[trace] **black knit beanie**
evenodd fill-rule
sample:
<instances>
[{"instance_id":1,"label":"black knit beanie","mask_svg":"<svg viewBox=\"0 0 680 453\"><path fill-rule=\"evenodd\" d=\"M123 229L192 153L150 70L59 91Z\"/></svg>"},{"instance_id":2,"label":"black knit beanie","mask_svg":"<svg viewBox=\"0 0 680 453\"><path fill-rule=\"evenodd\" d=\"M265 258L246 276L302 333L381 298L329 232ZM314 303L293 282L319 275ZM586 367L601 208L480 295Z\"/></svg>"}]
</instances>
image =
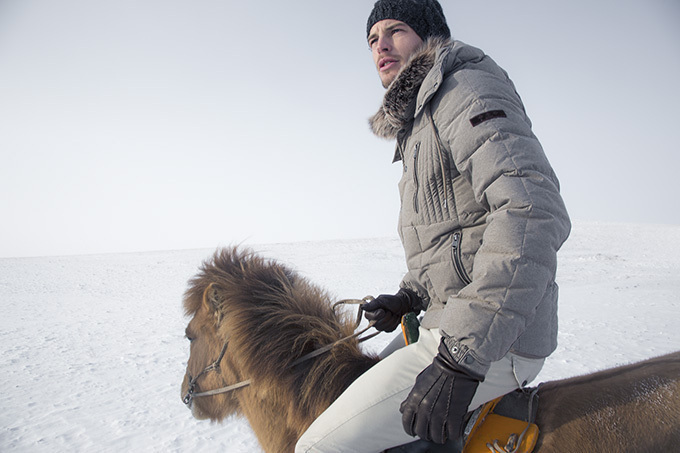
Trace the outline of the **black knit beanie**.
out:
<instances>
[{"instance_id":1,"label":"black knit beanie","mask_svg":"<svg viewBox=\"0 0 680 453\"><path fill-rule=\"evenodd\" d=\"M399 20L407 24L417 33L420 38L424 40L431 36L440 36L446 38L450 38L451 34L445 19L442 8L437 0L377 0L367 22L367 38L374 24L382 20L387 19Z\"/></svg>"}]
</instances>

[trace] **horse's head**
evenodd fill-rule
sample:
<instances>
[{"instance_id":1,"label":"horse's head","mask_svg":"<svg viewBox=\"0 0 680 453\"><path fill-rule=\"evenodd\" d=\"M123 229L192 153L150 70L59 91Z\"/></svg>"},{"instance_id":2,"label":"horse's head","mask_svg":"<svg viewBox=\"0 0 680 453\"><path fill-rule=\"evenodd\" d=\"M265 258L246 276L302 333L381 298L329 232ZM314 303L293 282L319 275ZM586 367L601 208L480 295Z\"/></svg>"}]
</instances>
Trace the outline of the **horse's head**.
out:
<instances>
[{"instance_id":1,"label":"horse's head","mask_svg":"<svg viewBox=\"0 0 680 453\"><path fill-rule=\"evenodd\" d=\"M226 392L213 395L200 395L205 392L226 387L235 383L239 380L234 364L227 352L228 340L223 324L222 301L219 291L213 284L197 278L186 294L184 302L186 313L192 317L186 329L186 337L190 343L190 355L182 385L182 394L185 404L189 407L196 418L203 419L209 418L215 421L221 420L239 410L238 401L233 392Z\"/></svg>"},{"instance_id":2,"label":"horse's head","mask_svg":"<svg viewBox=\"0 0 680 453\"><path fill-rule=\"evenodd\" d=\"M185 315L192 317L185 332L190 344L190 355L182 387L183 400L192 410L195 418L219 421L232 414L243 412L240 401L244 391L224 390L254 378L261 384L257 386L260 395L266 390L263 383L272 382L271 376L278 376L285 367L273 360L271 356L292 360L296 357L290 355L292 342L297 342L299 337L307 335L305 328L292 329L278 326L280 320L292 320L299 325L299 317L291 314L284 303L279 303L282 298L289 302L306 304L305 300L298 300L291 290L295 277L291 272L275 263L261 258L251 251L227 248L216 251L212 258L204 262L199 272L190 282L184 298ZM289 342L284 336L293 336Z\"/></svg>"}]
</instances>

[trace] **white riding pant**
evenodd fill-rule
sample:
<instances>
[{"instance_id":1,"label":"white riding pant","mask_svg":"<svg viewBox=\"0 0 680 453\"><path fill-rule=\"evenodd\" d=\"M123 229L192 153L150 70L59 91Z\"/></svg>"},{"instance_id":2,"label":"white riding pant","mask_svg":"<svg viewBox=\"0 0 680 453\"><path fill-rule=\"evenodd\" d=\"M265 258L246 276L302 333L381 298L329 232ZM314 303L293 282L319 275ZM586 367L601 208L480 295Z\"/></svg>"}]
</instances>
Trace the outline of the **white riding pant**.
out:
<instances>
[{"instance_id":1,"label":"white riding pant","mask_svg":"<svg viewBox=\"0 0 680 453\"><path fill-rule=\"evenodd\" d=\"M295 448L295 453L312 452L378 452L416 440L403 430L399 408L410 392L419 373L431 364L438 351L441 336L438 329L427 330L421 327L419 340L413 344L397 349L396 341L389 345L380 356L384 358L350 385L346 391L317 418L299 440ZM509 353L499 361L492 363L484 381L480 383L468 410L473 410L485 403L531 382L538 375L546 359L530 359Z\"/></svg>"}]
</instances>

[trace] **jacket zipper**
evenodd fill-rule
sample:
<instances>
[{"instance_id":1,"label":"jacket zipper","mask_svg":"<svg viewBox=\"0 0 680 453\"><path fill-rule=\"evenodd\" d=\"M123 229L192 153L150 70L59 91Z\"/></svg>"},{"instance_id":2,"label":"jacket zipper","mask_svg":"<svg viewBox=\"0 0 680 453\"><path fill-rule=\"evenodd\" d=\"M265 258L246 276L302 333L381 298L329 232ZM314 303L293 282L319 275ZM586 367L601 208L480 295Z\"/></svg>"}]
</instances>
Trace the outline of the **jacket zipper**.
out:
<instances>
[{"instance_id":1,"label":"jacket zipper","mask_svg":"<svg viewBox=\"0 0 680 453\"><path fill-rule=\"evenodd\" d=\"M414 210L417 214L419 212L418 195L419 191L418 176L418 158L420 143L416 143L414 150L413 174L413 178L415 186L413 201Z\"/></svg>"},{"instance_id":2,"label":"jacket zipper","mask_svg":"<svg viewBox=\"0 0 680 453\"><path fill-rule=\"evenodd\" d=\"M462 260L461 241L462 243L462 232L457 231L453 233L452 250L452 259L455 271L458 277L465 285L469 285L472 281L464 267Z\"/></svg>"}]
</instances>

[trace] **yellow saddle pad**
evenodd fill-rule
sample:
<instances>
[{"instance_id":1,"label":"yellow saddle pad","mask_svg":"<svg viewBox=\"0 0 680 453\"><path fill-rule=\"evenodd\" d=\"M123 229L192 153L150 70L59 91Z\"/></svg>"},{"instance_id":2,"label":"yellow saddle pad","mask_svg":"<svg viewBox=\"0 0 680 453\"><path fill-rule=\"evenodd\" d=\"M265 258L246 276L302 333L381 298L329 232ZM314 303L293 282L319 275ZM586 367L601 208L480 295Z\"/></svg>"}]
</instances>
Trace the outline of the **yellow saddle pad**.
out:
<instances>
[{"instance_id":1,"label":"yellow saddle pad","mask_svg":"<svg viewBox=\"0 0 680 453\"><path fill-rule=\"evenodd\" d=\"M495 414L488 414L480 427L469 437L464 449L462 453L488 453L492 451L489 446L495 446L495 451L504 452L529 453L533 451L538 437L538 427L534 424ZM524 433L518 449L514 450L518 439ZM510 441L511 436L516 440Z\"/></svg>"},{"instance_id":2,"label":"yellow saddle pad","mask_svg":"<svg viewBox=\"0 0 680 453\"><path fill-rule=\"evenodd\" d=\"M485 453L494 452L503 453L507 452L520 453L531 453L536 445L539 431L537 425L520 420L493 413L493 409L503 396L484 405L477 419L468 436L463 453Z\"/></svg>"}]
</instances>

